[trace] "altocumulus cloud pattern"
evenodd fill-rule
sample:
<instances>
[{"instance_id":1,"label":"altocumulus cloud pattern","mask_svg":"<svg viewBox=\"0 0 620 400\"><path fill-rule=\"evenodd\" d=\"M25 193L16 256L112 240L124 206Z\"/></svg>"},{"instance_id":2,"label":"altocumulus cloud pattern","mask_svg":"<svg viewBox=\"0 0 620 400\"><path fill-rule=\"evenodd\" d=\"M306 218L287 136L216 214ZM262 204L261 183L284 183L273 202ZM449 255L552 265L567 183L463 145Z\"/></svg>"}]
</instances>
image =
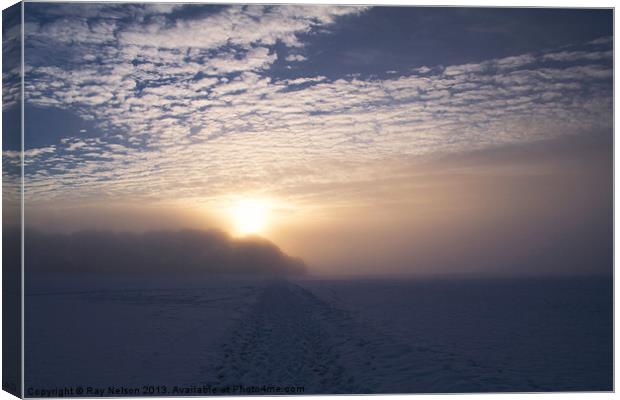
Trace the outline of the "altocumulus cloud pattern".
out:
<instances>
[{"instance_id":1,"label":"altocumulus cloud pattern","mask_svg":"<svg viewBox=\"0 0 620 400\"><path fill-rule=\"evenodd\" d=\"M86 5L28 4L26 27L26 108L41 121L62 120L62 128L51 122L44 128L34 126L25 156L27 189L32 202L115 198L119 193L134 199L210 199L226 193L230 184L250 188L268 187L277 192L291 194L303 183L320 185L354 181L369 175L367 164L427 154L471 150L610 129L612 61L610 36L559 46L541 47L509 57L489 57L476 62L429 65L402 62L399 70L364 69L352 74L350 68L328 67L315 46L340 41L338 49L350 64L356 62L355 54L348 52L342 30L380 11L363 7L301 6L206 6L90 4ZM6 88L4 108L16 107L16 91ZM17 150L5 152L7 166L20 163Z\"/></svg>"}]
</instances>

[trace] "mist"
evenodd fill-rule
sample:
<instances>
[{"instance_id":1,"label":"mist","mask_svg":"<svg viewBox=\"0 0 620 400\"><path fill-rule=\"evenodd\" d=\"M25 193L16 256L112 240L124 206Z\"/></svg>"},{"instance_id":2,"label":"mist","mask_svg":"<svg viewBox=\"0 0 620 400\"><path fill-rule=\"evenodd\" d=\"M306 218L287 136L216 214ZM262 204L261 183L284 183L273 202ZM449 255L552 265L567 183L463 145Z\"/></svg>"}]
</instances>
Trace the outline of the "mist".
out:
<instances>
[{"instance_id":1,"label":"mist","mask_svg":"<svg viewBox=\"0 0 620 400\"><path fill-rule=\"evenodd\" d=\"M232 274L299 275L305 273L305 264L301 259L288 256L272 243L262 238L254 237L234 239L222 232L213 230L207 231L190 230L172 231L152 231L140 233L105 231L82 231L69 234L57 233L45 233L34 230L28 230L25 239L26 270L28 274L63 272L78 273L110 273L121 274L150 273L207 273Z\"/></svg>"},{"instance_id":2,"label":"mist","mask_svg":"<svg viewBox=\"0 0 620 400\"><path fill-rule=\"evenodd\" d=\"M122 270L134 268L227 270L268 271L294 271L285 253L302 258L310 274L334 276L347 275L403 275L420 276L453 274L482 276L607 275L612 273L613 237L613 167L612 136L608 131L519 144L496 146L478 151L449 153L410 160L396 160L388 165L368 165L368 179L323 185L309 182L274 192L274 196L293 202L300 197L313 206L308 212L302 204L277 219L277 210L268 231L260 234L267 239L235 239L223 233L167 234L151 232L191 229L195 231L227 230L225 218L216 211L162 204L129 205L111 202L49 207L26 204L26 224L37 233L26 235L26 253L36 269L45 269L44 264L53 264L50 268L59 269L70 252L79 252L68 265L97 263L84 267ZM242 266L239 258L245 245L265 251L268 256L243 259L250 265ZM227 251L219 268L216 256L205 251L200 241L205 239L208 249L214 242ZM107 265L84 252L76 245L69 251L66 244L82 242L101 254ZM107 253L111 245L121 248L114 261ZM134 232L122 234L84 232L93 230ZM51 258L37 256L53 248L57 253ZM65 246L63 252L54 249L57 241ZM171 245L182 238L189 243ZM162 240L165 246L151 245Z\"/></svg>"},{"instance_id":3,"label":"mist","mask_svg":"<svg viewBox=\"0 0 620 400\"><path fill-rule=\"evenodd\" d=\"M498 147L482 151L446 155L402 166L400 170L381 179L351 184L349 200L365 199L364 204L353 207L336 207L324 211L332 217L324 223L309 224L303 232L291 227L273 240L307 260L318 273L329 275L401 274L416 275L446 274L500 276L579 275L609 275L613 271L613 171L612 136L606 132L523 144Z\"/></svg>"}]
</instances>

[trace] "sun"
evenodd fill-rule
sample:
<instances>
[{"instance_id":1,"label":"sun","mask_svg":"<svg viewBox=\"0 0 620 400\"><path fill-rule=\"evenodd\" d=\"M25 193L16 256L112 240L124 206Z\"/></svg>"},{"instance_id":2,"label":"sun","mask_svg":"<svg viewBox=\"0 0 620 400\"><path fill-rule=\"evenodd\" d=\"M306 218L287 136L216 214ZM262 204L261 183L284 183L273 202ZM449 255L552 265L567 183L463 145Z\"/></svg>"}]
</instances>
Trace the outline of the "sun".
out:
<instances>
[{"instance_id":1,"label":"sun","mask_svg":"<svg viewBox=\"0 0 620 400\"><path fill-rule=\"evenodd\" d=\"M232 207L231 211L235 226L236 232L241 235L259 234L264 231L267 223L269 211L269 207L267 201L256 199L241 199Z\"/></svg>"}]
</instances>

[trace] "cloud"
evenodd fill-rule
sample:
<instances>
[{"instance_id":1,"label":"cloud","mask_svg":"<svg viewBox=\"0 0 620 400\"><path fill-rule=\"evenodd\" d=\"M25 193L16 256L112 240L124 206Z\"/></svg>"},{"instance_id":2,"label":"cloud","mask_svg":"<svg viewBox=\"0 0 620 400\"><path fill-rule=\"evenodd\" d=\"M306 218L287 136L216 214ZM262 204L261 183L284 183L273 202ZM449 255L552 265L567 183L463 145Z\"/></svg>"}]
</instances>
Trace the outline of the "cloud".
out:
<instances>
[{"instance_id":1,"label":"cloud","mask_svg":"<svg viewBox=\"0 0 620 400\"><path fill-rule=\"evenodd\" d=\"M337 17L361 12L365 9L360 7L332 6L321 7L303 6L295 6L279 7L250 5L252 6L232 6L219 13L195 20L178 20L171 26L164 26L153 24L133 28L120 33L121 44L171 49L188 47L210 49L218 48L228 44L247 48L252 45L272 45L279 41L289 46L297 47L301 45L297 35L311 31L316 26L333 23Z\"/></svg>"},{"instance_id":2,"label":"cloud","mask_svg":"<svg viewBox=\"0 0 620 400\"><path fill-rule=\"evenodd\" d=\"M2 103L3 111L12 109L16 112L15 108L21 101L21 20L20 11L18 7L13 7L4 11L3 19L2 44L3 58L4 56L2 75Z\"/></svg>"},{"instance_id":3,"label":"cloud","mask_svg":"<svg viewBox=\"0 0 620 400\"><path fill-rule=\"evenodd\" d=\"M304 44L305 34L337 23L342 18L363 12L362 8L310 6L234 6L189 18L166 16L165 21L145 16L145 10L139 9L141 17L129 21L110 16L85 23L81 17L64 16L43 25L31 25L28 54L42 54L51 47L67 55L65 65L44 58L30 57L25 83L28 105L66 109L93 123L102 136L82 148L74 139L59 143L53 152L42 152L26 163L30 201L47 203L113 199L161 201L168 199L217 199L240 190L291 194L305 184L339 185L371 175L374 167L397 160L461 152L564 136L585 135L593 131L612 131L611 53L603 43L582 45L578 51L551 50L463 64L414 68L407 73L386 76L327 77L312 73L279 80L270 73L280 55L295 53ZM85 60L83 54L97 55L97 63ZM70 18L74 26L66 29L52 25L67 24ZM72 47L63 47L72 35ZM116 11L107 8L99 11L109 14Z\"/></svg>"},{"instance_id":4,"label":"cloud","mask_svg":"<svg viewBox=\"0 0 620 400\"><path fill-rule=\"evenodd\" d=\"M307 60L307 58L299 54L290 54L286 57L286 61L293 62L299 62Z\"/></svg>"},{"instance_id":5,"label":"cloud","mask_svg":"<svg viewBox=\"0 0 620 400\"><path fill-rule=\"evenodd\" d=\"M589 44L597 45L602 44L608 44L613 42L613 37L602 37L597 39L596 39L589 42Z\"/></svg>"},{"instance_id":6,"label":"cloud","mask_svg":"<svg viewBox=\"0 0 620 400\"><path fill-rule=\"evenodd\" d=\"M143 4L144 9L147 14L153 13L154 14L167 14L175 11L183 7L183 4L158 4Z\"/></svg>"},{"instance_id":7,"label":"cloud","mask_svg":"<svg viewBox=\"0 0 620 400\"><path fill-rule=\"evenodd\" d=\"M40 155L52 153L56 152L55 151L55 146L47 146L49 147L45 147L35 148L24 151L24 156L25 160L27 158L36 157Z\"/></svg>"},{"instance_id":8,"label":"cloud","mask_svg":"<svg viewBox=\"0 0 620 400\"><path fill-rule=\"evenodd\" d=\"M182 231L154 231L143 233L122 233L106 231L85 231L68 234L50 234L37 231L28 231L25 251L29 255L28 268L30 274L61 272L86 273L190 273L262 274L269 275L296 275L304 273L305 266L302 260L288 256L269 241L259 238L234 239L219 231L202 231L184 230Z\"/></svg>"},{"instance_id":9,"label":"cloud","mask_svg":"<svg viewBox=\"0 0 620 400\"><path fill-rule=\"evenodd\" d=\"M228 74L234 72L239 72L265 69L277 60L277 52L270 52L269 48L261 47L256 47L247 51L243 56L239 57L232 55L227 55L211 59L205 62L204 67L200 67L203 72L214 75L219 74Z\"/></svg>"},{"instance_id":10,"label":"cloud","mask_svg":"<svg viewBox=\"0 0 620 400\"><path fill-rule=\"evenodd\" d=\"M608 51L596 51L592 52L580 51L564 51L551 53L543 55L543 60L548 61L558 61L565 62L569 61L588 60L600 60L611 59L613 55L612 50Z\"/></svg>"}]
</instances>

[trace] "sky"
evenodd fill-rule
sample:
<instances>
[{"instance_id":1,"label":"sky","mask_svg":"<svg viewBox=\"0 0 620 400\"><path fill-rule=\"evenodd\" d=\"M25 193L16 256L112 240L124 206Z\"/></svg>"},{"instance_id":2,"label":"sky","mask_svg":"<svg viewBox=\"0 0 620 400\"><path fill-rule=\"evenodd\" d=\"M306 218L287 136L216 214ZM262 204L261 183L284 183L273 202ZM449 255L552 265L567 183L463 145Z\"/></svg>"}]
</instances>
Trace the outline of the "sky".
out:
<instances>
[{"instance_id":1,"label":"sky","mask_svg":"<svg viewBox=\"0 0 620 400\"><path fill-rule=\"evenodd\" d=\"M439 273L550 274L611 273L613 129L612 97L613 15L611 10L261 5L38 3L25 4L25 121L26 224L43 230L69 232L86 229L143 231L155 229L214 228L239 235L235 207L242 202L260 202L264 219L258 233L304 261L312 271L328 274ZM4 165L19 163L19 142L5 142ZM19 106L19 97L5 90L3 109L5 114ZM17 72L4 71L5 80Z\"/></svg>"}]
</instances>

